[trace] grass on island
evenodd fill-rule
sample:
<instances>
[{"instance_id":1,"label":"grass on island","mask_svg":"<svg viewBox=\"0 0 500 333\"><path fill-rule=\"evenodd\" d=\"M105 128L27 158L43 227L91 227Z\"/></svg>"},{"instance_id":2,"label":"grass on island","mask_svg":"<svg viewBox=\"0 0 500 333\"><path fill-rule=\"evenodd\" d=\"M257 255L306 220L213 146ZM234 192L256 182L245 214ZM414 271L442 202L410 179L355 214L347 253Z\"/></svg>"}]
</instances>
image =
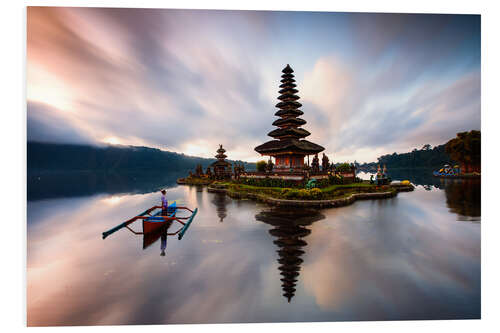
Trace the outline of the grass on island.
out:
<instances>
[{"instance_id":1,"label":"grass on island","mask_svg":"<svg viewBox=\"0 0 500 333\"><path fill-rule=\"evenodd\" d=\"M367 182L347 184L330 185L324 188L315 188L311 189L297 188L265 187L261 187L230 182L217 182L216 185L225 185L231 193L249 193L275 199L300 200L327 200L344 198L356 193L396 192L396 189L389 186L376 186Z\"/></svg>"}]
</instances>

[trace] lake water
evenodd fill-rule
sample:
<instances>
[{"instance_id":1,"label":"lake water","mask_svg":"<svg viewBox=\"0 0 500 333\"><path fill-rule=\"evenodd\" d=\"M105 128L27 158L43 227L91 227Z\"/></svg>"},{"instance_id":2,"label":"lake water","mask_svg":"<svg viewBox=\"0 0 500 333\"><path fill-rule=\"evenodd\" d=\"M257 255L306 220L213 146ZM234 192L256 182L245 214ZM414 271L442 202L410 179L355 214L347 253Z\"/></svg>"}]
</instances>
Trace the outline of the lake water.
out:
<instances>
[{"instance_id":1,"label":"lake water","mask_svg":"<svg viewBox=\"0 0 500 333\"><path fill-rule=\"evenodd\" d=\"M347 207L318 210L279 210L248 200L233 200L223 195L209 193L203 188L175 185L172 177L166 177L156 184L130 176L101 176L113 185L103 186L101 180L90 185L88 175L62 178L52 175L28 178L27 291L28 326L71 325L280 322L480 318L481 303L480 182L436 179L415 171L392 174L393 179L408 179L417 184L415 191L399 194L393 199L358 201ZM102 232L159 203L160 194L154 191L164 186L168 187L168 198L200 211L182 240L159 233L145 238L124 228L102 241ZM130 225L134 231L142 231L141 223ZM167 232L179 229L174 223ZM166 238L166 249L161 249ZM118 178L122 185L115 186Z\"/></svg>"}]
</instances>

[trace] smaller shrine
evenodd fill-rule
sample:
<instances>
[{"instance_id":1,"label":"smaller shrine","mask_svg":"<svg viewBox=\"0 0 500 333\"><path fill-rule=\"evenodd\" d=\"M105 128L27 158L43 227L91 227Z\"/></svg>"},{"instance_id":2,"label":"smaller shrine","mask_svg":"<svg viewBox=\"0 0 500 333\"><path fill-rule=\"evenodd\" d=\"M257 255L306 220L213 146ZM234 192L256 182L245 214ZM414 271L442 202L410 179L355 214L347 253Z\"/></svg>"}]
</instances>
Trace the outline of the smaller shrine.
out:
<instances>
[{"instance_id":1,"label":"smaller shrine","mask_svg":"<svg viewBox=\"0 0 500 333\"><path fill-rule=\"evenodd\" d=\"M375 183L377 185L386 185L390 183L391 182L391 178L387 176L387 169L385 163L382 170L379 164L378 167L375 179L373 179L373 175L371 176L370 181L371 183Z\"/></svg>"},{"instance_id":2,"label":"smaller shrine","mask_svg":"<svg viewBox=\"0 0 500 333\"><path fill-rule=\"evenodd\" d=\"M215 157L218 160L213 163L209 166L213 169L213 173L216 179L220 180L223 179L230 179L232 174L232 164L224 160L228 156L224 154L227 151L223 148L222 144L220 144Z\"/></svg>"}]
</instances>

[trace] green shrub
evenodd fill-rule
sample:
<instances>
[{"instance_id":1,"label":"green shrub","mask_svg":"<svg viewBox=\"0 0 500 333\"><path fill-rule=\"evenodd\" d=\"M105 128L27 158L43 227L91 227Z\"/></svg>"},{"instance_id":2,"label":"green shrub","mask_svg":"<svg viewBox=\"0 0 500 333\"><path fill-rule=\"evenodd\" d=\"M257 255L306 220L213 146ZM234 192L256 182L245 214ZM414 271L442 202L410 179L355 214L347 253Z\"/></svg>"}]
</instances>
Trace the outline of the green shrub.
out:
<instances>
[{"instance_id":1,"label":"green shrub","mask_svg":"<svg viewBox=\"0 0 500 333\"><path fill-rule=\"evenodd\" d=\"M325 179L321 179L316 182L316 186L319 188L323 188L329 186L330 184L330 182L328 178L323 178Z\"/></svg>"},{"instance_id":2,"label":"green shrub","mask_svg":"<svg viewBox=\"0 0 500 333\"><path fill-rule=\"evenodd\" d=\"M340 175L336 174L337 175L329 175L328 182L329 184L327 185L339 185L344 184L344 177Z\"/></svg>"},{"instance_id":3,"label":"green shrub","mask_svg":"<svg viewBox=\"0 0 500 333\"><path fill-rule=\"evenodd\" d=\"M311 199L317 200L322 199L323 195L323 192L318 188L314 188L310 190L309 191L309 195Z\"/></svg>"},{"instance_id":4,"label":"green shrub","mask_svg":"<svg viewBox=\"0 0 500 333\"><path fill-rule=\"evenodd\" d=\"M271 178L258 179L254 178L242 178L238 181L241 183L247 185L259 187L272 187L291 188L304 187L303 182L296 182L296 181Z\"/></svg>"},{"instance_id":5,"label":"green shrub","mask_svg":"<svg viewBox=\"0 0 500 333\"><path fill-rule=\"evenodd\" d=\"M256 168L258 172L265 172L266 170L267 163L266 162L262 160L263 161L258 161L256 164Z\"/></svg>"},{"instance_id":6,"label":"green shrub","mask_svg":"<svg viewBox=\"0 0 500 333\"><path fill-rule=\"evenodd\" d=\"M287 190L283 193L283 197L286 199L294 199L298 198L298 190L296 189L284 189Z\"/></svg>"},{"instance_id":7,"label":"green shrub","mask_svg":"<svg viewBox=\"0 0 500 333\"><path fill-rule=\"evenodd\" d=\"M301 199L307 199L309 196L309 191L311 190L305 189L301 189L299 190L298 191L298 198Z\"/></svg>"},{"instance_id":8,"label":"green shrub","mask_svg":"<svg viewBox=\"0 0 500 333\"><path fill-rule=\"evenodd\" d=\"M319 188L307 189L296 189L286 188L281 190L281 196L285 199L289 199L312 200L318 200L323 198L323 193Z\"/></svg>"},{"instance_id":9,"label":"green shrub","mask_svg":"<svg viewBox=\"0 0 500 333\"><path fill-rule=\"evenodd\" d=\"M351 165L348 163L344 163L340 164L340 165L336 167L336 170L339 172L350 172L351 170Z\"/></svg>"}]
</instances>

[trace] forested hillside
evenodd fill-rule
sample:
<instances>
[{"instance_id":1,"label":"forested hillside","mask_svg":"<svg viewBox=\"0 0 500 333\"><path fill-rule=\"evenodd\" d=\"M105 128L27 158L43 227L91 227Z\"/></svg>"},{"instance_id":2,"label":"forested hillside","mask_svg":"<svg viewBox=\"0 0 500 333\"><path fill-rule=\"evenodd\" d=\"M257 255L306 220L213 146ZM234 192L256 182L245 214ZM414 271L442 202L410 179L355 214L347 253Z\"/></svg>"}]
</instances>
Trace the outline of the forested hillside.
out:
<instances>
[{"instance_id":1,"label":"forested hillside","mask_svg":"<svg viewBox=\"0 0 500 333\"><path fill-rule=\"evenodd\" d=\"M27 160L28 172L39 171L86 171L90 170L109 171L126 171L147 169L169 171L176 172L181 171L194 170L197 164L201 164L205 170L207 166L216 160L206 158L194 157L147 147L121 146L107 146L101 147L88 145L60 144L32 142L28 142L27 147ZM242 162L247 169L255 169L255 164Z\"/></svg>"},{"instance_id":2,"label":"forested hillside","mask_svg":"<svg viewBox=\"0 0 500 333\"><path fill-rule=\"evenodd\" d=\"M445 149L445 144L432 147L429 145L424 145L422 149L414 149L413 151L399 154L395 153L380 156L377 162L367 163L361 164L359 168L362 170L365 169L371 169L376 168L378 164L382 165L386 164L389 169L400 168L438 168L448 163L455 163L446 152Z\"/></svg>"}]
</instances>

